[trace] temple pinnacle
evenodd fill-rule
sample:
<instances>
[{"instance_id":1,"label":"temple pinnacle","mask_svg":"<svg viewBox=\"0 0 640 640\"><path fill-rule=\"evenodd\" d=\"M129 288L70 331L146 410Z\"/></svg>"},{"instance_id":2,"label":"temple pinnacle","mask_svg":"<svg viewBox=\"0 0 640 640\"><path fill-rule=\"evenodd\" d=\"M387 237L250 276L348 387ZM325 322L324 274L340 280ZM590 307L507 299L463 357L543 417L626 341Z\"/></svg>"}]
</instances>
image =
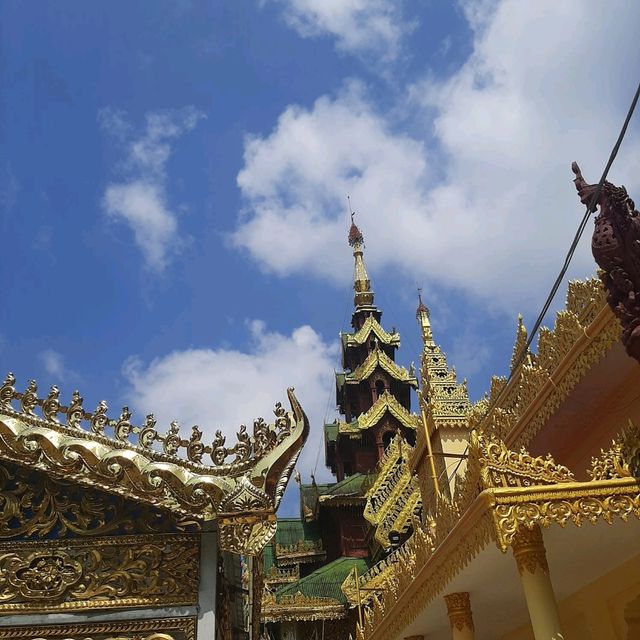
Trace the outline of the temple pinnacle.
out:
<instances>
[{"instance_id":1,"label":"temple pinnacle","mask_svg":"<svg viewBox=\"0 0 640 640\"><path fill-rule=\"evenodd\" d=\"M374 300L374 296L364 262L363 254L364 244L364 239L363 235L353 219L355 212L351 212L351 224L348 236L348 243L353 248L354 262L354 291L355 289L354 303L356 307L371 306Z\"/></svg>"},{"instance_id":2,"label":"temple pinnacle","mask_svg":"<svg viewBox=\"0 0 640 640\"><path fill-rule=\"evenodd\" d=\"M429 310L422 300L421 293L421 288L418 288L418 293L419 303L416 312L416 318L420 324L422 335L424 345L434 345L433 335L430 322L430 314Z\"/></svg>"}]
</instances>

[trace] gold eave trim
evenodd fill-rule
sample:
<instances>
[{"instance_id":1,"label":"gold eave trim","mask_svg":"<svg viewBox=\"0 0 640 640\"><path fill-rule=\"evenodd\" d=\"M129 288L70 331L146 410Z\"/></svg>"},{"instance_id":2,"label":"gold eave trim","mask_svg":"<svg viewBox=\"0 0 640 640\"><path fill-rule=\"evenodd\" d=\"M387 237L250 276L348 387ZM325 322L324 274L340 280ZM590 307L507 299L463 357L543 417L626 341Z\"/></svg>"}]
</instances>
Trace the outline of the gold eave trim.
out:
<instances>
[{"instance_id":1,"label":"gold eave trim","mask_svg":"<svg viewBox=\"0 0 640 640\"><path fill-rule=\"evenodd\" d=\"M363 325L357 332L345 334L347 346L361 345L365 343L372 331L380 341L387 345L394 346L400 346L400 335L397 333L389 333L385 331L377 320L372 316L368 316Z\"/></svg>"},{"instance_id":2,"label":"gold eave trim","mask_svg":"<svg viewBox=\"0 0 640 640\"><path fill-rule=\"evenodd\" d=\"M519 527L526 526L530 528L536 525L547 528L555 524L564 527L569 523L579 526L586 522L594 524L601 520L611 523L616 517L626 521L632 515L640 520L640 478L616 478L614 479L563 483L514 488L492 488L483 490L463 514L446 537L426 560L413 579L401 592L398 599L385 614L373 632L365 636L367 640L383 640L398 634L415 619L419 612L444 590L447 584L484 548L490 540L494 540L501 551L506 552L511 544Z\"/></svg>"},{"instance_id":3,"label":"gold eave trim","mask_svg":"<svg viewBox=\"0 0 640 640\"><path fill-rule=\"evenodd\" d=\"M343 619L346 615L346 607L339 601L327 598L306 598L299 596L293 596L292 602L288 602L263 604L261 614L261 622L310 621ZM296 601L299 597L301 601Z\"/></svg>"},{"instance_id":4,"label":"gold eave trim","mask_svg":"<svg viewBox=\"0 0 640 640\"><path fill-rule=\"evenodd\" d=\"M574 343L561 361L548 378L533 400L526 408L524 412L505 438L505 444L512 449L518 446L527 446L531 440L543 425L539 425L529 438L525 437L526 433L530 424L552 398L554 392L561 393L561 399L565 398L584 376L580 377L574 384L562 393L560 387L564 379L570 372L579 358L607 327L612 323L618 323L617 319L609 307L605 305ZM519 384L519 375L514 375L508 385L501 394L504 399L513 391L513 387ZM598 362L596 361L585 371L584 375ZM490 415L485 418L485 424Z\"/></svg>"},{"instance_id":5,"label":"gold eave trim","mask_svg":"<svg viewBox=\"0 0 640 640\"><path fill-rule=\"evenodd\" d=\"M407 370L396 363L378 348L370 353L362 364L352 372L345 375L345 382L348 384L356 384L370 377L373 372L379 367L397 381L404 382L411 384L414 388L417 387L417 380L415 376L411 376Z\"/></svg>"}]
</instances>

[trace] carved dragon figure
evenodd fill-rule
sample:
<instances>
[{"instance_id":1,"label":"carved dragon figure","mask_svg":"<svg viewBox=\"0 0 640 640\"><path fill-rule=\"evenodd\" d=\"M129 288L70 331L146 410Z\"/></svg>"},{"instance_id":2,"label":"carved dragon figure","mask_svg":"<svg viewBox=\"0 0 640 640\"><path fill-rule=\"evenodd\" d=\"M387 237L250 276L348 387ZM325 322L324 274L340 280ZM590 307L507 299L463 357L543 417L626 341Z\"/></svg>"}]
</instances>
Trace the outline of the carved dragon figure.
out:
<instances>
[{"instance_id":1,"label":"carved dragon figure","mask_svg":"<svg viewBox=\"0 0 640 640\"><path fill-rule=\"evenodd\" d=\"M592 242L592 253L602 271L601 278L607 293L607 301L622 325L622 341L629 356L640 362L640 215L636 209L624 186L618 187L609 182L605 182L594 207L599 206L601 212L596 216ZM582 203L588 205L598 186L586 183L576 162L571 166L575 176L574 183Z\"/></svg>"}]
</instances>

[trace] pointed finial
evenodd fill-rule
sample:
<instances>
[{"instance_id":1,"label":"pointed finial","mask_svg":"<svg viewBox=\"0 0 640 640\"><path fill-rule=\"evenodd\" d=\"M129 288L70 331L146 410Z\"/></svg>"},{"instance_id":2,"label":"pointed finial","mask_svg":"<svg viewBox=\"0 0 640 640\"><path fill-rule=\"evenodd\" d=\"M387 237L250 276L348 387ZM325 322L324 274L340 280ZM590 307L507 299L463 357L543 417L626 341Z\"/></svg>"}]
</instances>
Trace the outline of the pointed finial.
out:
<instances>
[{"instance_id":1,"label":"pointed finial","mask_svg":"<svg viewBox=\"0 0 640 640\"><path fill-rule=\"evenodd\" d=\"M357 244L358 245L364 245L364 238L360 230L354 221L354 217L356 213L351 207L350 196L347 196L348 200L349 211L351 220L351 224L348 236L348 241L349 245L355 248Z\"/></svg>"},{"instance_id":2,"label":"pointed finial","mask_svg":"<svg viewBox=\"0 0 640 640\"><path fill-rule=\"evenodd\" d=\"M429 318L430 314L429 309L424 304L421 295L422 291L422 287L417 287L418 296L419 302L416 313L416 317L419 321L421 314L426 314Z\"/></svg>"},{"instance_id":3,"label":"pointed finial","mask_svg":"<svg viewBox=\"0 0 640 640\"><path fill-rule=\"evenodd\" d=\"M360 230L354 221L355 212L351 210L350 198L348 196L349 209L351 220L351 224L348 236L348 243L353 249L354 263L354 288L355 292L354 303L356 307L367 306L373 304L374 296L371 290L371 286L364 262L363 254L364 238Z\"/></svg>"},{"instance_id":4,"label":"pointed finial","mask_svg":"<svg viewBox=\"0 0 640 640\"><path fill-rule=\"evenodd\" d=\"M423 342L425 344L433 345L434 344L432 331L430 321L430 314L429 310L423 302L421 297L422 287L418 287L418 295L419 303L416 312L416 317L421 327Z\"/></svg>"}]
</instances>

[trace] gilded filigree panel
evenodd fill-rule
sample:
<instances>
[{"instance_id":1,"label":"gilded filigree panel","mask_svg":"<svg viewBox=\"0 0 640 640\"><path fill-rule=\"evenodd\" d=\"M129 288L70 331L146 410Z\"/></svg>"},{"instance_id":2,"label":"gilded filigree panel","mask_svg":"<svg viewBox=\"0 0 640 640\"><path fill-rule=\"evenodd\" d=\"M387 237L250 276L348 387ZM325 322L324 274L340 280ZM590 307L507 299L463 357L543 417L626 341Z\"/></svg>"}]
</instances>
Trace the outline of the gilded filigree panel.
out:
<instances>
[{"instance_id":1,"label":"gilded filigree panel","mask_svg":"<svg viewBox=\"0 0 640 640\"><path fill-rule=\"evenodd\" d=\"M168 511L141 504L97 490L89 490L74 483L55 480L42 473L4 461L0 465L0 541L15 538L51 538L142 533L160 533L197 531L201 524L189 518L178 518Z\"/></svg>"},{"instance_id":2,"label":"gilded filigree panel","mask_svg":"<svg viewBox=\"0 0 640 640\"><path fill-rule=\"evenodd\" d=\"M15 542L0 544L0 612L20 613L65 610L155 606L171 606L195 604L197 600L199 577L199 534L160 534L143 536L127 536L43 542Z\"/></svg>"},{"instance_id":3,"label":"gilded filigree panel","mask_svg":"<svg viewBox=\"0 0 640 640\"><path fill-rule=\"evenodd\" d=\"M0 640L18 640L22 639L35 640L196 640L196 618L166 618L166 619L111 622L80 623L57 625L0 627Z\"/></svg>"}]
</instances>

